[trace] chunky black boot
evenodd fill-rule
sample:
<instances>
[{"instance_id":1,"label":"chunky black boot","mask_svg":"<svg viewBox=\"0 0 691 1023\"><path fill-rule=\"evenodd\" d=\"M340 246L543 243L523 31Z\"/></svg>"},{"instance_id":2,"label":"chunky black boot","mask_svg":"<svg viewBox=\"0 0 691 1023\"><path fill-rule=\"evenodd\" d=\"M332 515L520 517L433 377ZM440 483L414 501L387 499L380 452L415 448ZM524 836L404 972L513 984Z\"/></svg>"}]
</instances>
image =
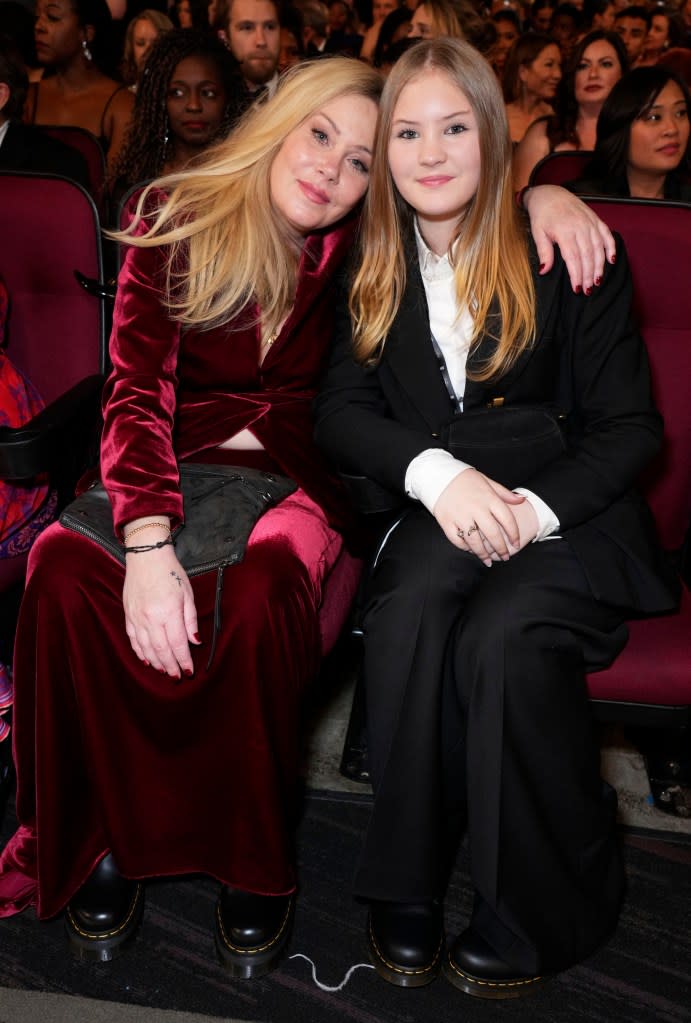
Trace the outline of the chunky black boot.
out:
<instances>
[{"instance_id":1,"label":"chunky black boot","mask_svg":"<svg viewBox=\"0 0 691 1023\"><path fill-rule=\"evenodd\" d=\"M65 918L65 928L72 953L79 959L93 961L109 961L119 955L126 944L134 938L142 917L144 902L144 887L138 882L124 878L118 871L110 852L103 858L85 883L78 891L68 905Z\"/></svg>"},{"instance_id":2,"label":"chunky black boot","mask_svg":"<svg viewBox=\"0 0 691 1023\"><path fill-rule=\"evenodd\" d=\"M224 886L220 893L216 909L215 941L220 962L234 978L250 979L266 975L276 966L289 938L294 912L294 895L268 896L246 892Z\"/></svg>"}]
</instances>

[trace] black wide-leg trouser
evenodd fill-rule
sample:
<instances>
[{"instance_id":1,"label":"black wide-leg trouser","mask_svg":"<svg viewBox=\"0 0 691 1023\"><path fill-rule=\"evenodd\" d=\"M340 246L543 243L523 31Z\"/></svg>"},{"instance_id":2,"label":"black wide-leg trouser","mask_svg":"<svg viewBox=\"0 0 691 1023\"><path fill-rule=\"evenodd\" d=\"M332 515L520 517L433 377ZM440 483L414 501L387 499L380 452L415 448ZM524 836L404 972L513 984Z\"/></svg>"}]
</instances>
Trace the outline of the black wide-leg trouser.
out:
<instances>
[{"instance_id":1,"label":"black wide-leg trouser","mask_svg":"<svg viewBox=\"0 0 691 1023\"><path fill-rule=\"evenodd\" d=\"M355 885L356 895L371 899L422 901L443 896L459 835L467 827L476 904L472 924L511 965L525 972L562 969L591 953L615 923L623 888L623 876L616 834L616 795L600 778L597 736L586 696L585 672L607 666L626 643L627 632L619 611L595 601L579 564L565 539L552 539L530 545L509 560L487 568L473 555L454 548L428 512L415 508L392 533L373 577L364 616L368 731L375 802Z\"/></svg>"}]
</instances>

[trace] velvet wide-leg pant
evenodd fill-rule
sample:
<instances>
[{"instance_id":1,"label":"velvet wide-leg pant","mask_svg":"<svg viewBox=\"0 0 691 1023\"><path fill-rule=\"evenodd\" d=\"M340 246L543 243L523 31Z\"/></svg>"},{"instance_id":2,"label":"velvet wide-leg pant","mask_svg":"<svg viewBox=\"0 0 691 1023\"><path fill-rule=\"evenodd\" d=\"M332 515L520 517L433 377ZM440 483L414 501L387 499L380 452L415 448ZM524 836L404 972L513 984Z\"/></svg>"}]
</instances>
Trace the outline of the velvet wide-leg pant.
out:
<instances>
[{"instance_id":1,"label":"velvet wide-leg pant","mask_svg":"<svg viewBox=\"0 0 691 1023\"><path fill-rule=\"evenodd\" d=\"M454 549L430 514L417 509L408 514L389 539L373 577L364 616L368 730L375 803L356 882L356 893L366 898L416 902L443 896L460 833L467 827L476 904L472 925L515 967L526 972L561 969L581 959L602 941L616 920L624 883L615 829L616 796L599 776L599 748L586 694L584 672L608 665L627 641L621 613L594 600L569 543L559 538L530 545L509 560L487 568L473 555Z\"/></svg>"},{"instance_id":2,"label":"velvet wide-leg pant","mask_svg":"<svg viewBox=\"0 0 691 1023\"><path fill-rule=\"evenodd\" d=\"M222 603L222 626L211 667L206 667L211 643L217 577L214 571L192 579L202 645L192 648L195 676L177 681L141 663L132 652L125 631L122 599L124 568L96 544L56 524L35 545L17 633L15 664L15 755L18 777L17 811L21 827L0 856L0 916L34 903L41 918L52 916L64 906L106 851L111 850L122 873L133 878L203 872L231 885L263 894L282 894L294 889L292 827L299 760L301 701L306 685L315 678L322 654L319 614L325 586L337 562L347 580L340 598L344 619L357 581L357 568L343 572L344 546L316 504L299 491L257 523L242 562L225 570Z\"/></svg>"}]
</instances>

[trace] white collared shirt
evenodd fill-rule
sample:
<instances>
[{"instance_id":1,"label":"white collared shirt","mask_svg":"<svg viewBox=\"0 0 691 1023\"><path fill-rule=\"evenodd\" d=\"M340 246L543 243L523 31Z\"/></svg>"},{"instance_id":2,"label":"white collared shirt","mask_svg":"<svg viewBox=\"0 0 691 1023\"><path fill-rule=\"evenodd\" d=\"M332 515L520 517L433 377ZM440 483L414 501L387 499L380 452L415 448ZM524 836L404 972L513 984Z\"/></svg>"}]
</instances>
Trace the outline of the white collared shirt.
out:
<instances>
[{"instance_id":1,"label":"white collared shirt","mask_svg":"<svg viewBox=\"0 0 691 1023\"><path fill-rule=\"evenodd\" d=\"M450 381L462 409L466 380L466 363L474 322L466 305L459 314L455 288L454 270L447 255L438 256L427 247L415 222L415 236L422 279L428 305L430 328L445 359ZM405 488L408 496L419 501L432 513L437 500L453 479L470 466L443 449L430 448L412 460L406 471ZM535 540L542 540L554 536L559 528L559 521L548 505L532 492L524 488L515 488L515 492L524 495L535 511L538 519L538 530Z\"/></svg>"}]
</instances>

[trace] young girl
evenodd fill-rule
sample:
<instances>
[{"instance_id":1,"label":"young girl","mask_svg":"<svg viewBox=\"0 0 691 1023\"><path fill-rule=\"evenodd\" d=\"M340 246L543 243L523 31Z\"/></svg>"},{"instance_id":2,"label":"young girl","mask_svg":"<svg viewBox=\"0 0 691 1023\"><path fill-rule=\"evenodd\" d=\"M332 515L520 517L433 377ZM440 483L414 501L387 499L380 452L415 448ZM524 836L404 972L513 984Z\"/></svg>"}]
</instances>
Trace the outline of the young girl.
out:
<instances>
[{"instance_id":1,"label":"young girl","mask_svg":"<svg viewBox=\"0 0 691 1023\"><path fill-rule=\"evenodd\" d=\"M364 616L368 725L375 804L356 881L356 893L370 902L368 941L371 958L381 977L404 987L432 982L442 964L451 983L478 997L503 998L527 994L550 972L562 970L592 952L616 922L623 882L615 831L616 794L599 778L597 741L588 707L584 674L609 664L626 643L625 616L671 608L675 602L647 526L647 509L630 488L661 442L661 420L652 405L645 349L629 317L631 286L623 250L588 293L573 293L562 258L543 276L515 209L510 182L510 143L501 95L490 66L466 43L447 39L421 43L402 58L387 81L381 103L371 184L365 208L360 259L347 308L342 308L329 372L317 408L317 441L344 470L363 474L398 494L408 510L391 532L372 576ZM567 452L537 469L514 492L443 449L439 437L455 406L465 412L503 403L507 407L545 403L568 409ZM443 897L461 830L468 829L475 900L470 925L444 954Z\"/></svg>"}]
</instances>

